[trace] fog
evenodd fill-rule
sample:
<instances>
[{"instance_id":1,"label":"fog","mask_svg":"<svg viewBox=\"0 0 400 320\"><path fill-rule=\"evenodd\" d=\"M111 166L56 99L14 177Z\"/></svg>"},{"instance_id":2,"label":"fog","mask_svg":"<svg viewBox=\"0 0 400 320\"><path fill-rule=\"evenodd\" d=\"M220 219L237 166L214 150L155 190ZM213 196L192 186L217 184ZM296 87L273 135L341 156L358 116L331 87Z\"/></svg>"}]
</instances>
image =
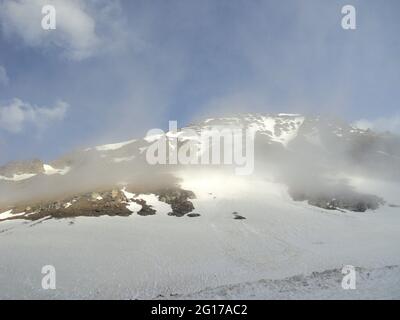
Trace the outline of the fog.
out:
<instances>
[{"instance_id":1,"label":"fog","mask_svg":"<svg viewBox=\"0 0 400 320\"><path fill-rule=\"evenodd\" d=\"M348 120L389 118L398 113L399 94L396 85L399 81L397 1L386 1L384 5L374 1L352 1L357 10L358 29L354 31L344 31L341 27L343 1L309 1L300 4L296 1L259 1L253 4L246 1L172 1L168 3L100 1L78 6L84 1L74 1L77 9L94 24L93 30L80 30L80 25L66 35L63 28L65 12L59 14L60 31L52 38L46 39L39 30L41 24L35 22L41 10L31 10L37 1L22 1L18 7L22 15L13 14L13 10L3 10L0 16L2 27L0 61L9 79L7 87L0 85L0 107L7 106L10 100L17 98L32 106L50 106L60 99L70 105L64 119L39 130L26 122L18 135L0 128L0 164L12 160L39 158L48 160L57 158L75 148L125 140L142 135L151 127L167 128L168 120L178 120L182 126L199 118L241 112L292 112L313 115L335 113ZM100 45L92 49L89 56L77 61L69 58L72 49L79 49L84 35ZM57 0L61 11L72 6L69 1Z\"/></svg>"},{"instance_id":2,"label":"fog","mask_svg":"<svg viewBox=\"0 0 400 320\"><path fill-rule=\"evenodd\" d=\"M246 144L242 155L254 156L254 170L249 175L262 179L272 179L287 186L289 194L296 200L351 198L358 199L364 197L351 186L351 178L362 177L384 181L391 181L400 185L400 137L390 134L377 134L370 131L359 131L352 133L354 129L337 117L319 117L307 117L299 129L297 137L286 146L280 143L272 143L266 135L256 134L254 142L254 154L246 154ZM151 165L146 161L146 149L151 143L141 139L117 150L100 151L95 148L80 150L63 156L51 163L58 168L71 167L70 172L63 176L58 174L50 176L39 174L32 178L18 182L0 181L0 202L3 207L15 203L64 199L74 195L89 192L110 190L128 185L130 190L148 193L163 188L175 187L179 185L178 174L180 170L190 170L203 172L205 176L218 172L234 175L238 167L242 167L246 163L227 165L223 164L223 156L220 165L185 165L181 164L171 165L167 164ZM129 155L134 160L117 162L114 159L123 159ZM225 140L221 140L221 156ZM342 130L339 137L336 130ZM185 143L180 141L179 147ZM381 197L380 193L373 196ZM364 195L370 200L370 195ZM380 198L375 200L380 202Z\"/></svg>"}]
</instances>

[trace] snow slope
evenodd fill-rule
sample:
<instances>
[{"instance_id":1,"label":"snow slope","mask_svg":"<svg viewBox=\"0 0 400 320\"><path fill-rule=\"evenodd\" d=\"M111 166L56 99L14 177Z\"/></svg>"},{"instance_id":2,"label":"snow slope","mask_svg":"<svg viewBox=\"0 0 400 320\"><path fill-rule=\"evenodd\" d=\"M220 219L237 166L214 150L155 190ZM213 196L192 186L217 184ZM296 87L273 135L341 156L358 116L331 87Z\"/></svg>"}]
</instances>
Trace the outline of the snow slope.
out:
<instances>
[{"instance_id":1,"label":"snow slope","mask_svg":"<svg viewBox=\"0 0 400 320\"><path fill-rule=\"evenodd\" d=\"M306 275L327 270L340 270L343 265L352 265L376 271L371 281L367 280L360 288L376 289L374 298L399 298L398 292L392 288L400 279L399 268L379 273L382 267L400 265L400 208L385 206L374 212L361 213L329 211L291 200L287 194L286 187L268 179L233 176L217 171L188 170L179 172L183 187L193 191L197 197L193 202L199 217L171 217L162 212L152 216L106 217L47 220L28 222L20 220L7 221L0 223L0 252L3 260L0 266L0 298L155 298L159 297L172 298L176 295L187 298L196 297L219 298L222 287L228 298L236 297L245 298L254 294L254 286L261 287L255 294L255 298L311 298L323 293L322 297L358 298L366 295L351 295L335 287L341 276L332 271L331 276L314 279L306 278L305 283L312 283L311 289L305 288L300 281L288 284L283 280L298 275ZM54 265L57 271L57 290L41 291L41 267L48 264ZM320 286L322 282L333 289L324 295ZM234 220L234 211L247 219ZM235 294L225 289L237 287L241 288ZM152 195L146 195L147 199L157 203ZM289 286L287 294L280 292ZM284 279L276 283L270 281Z\"/></svg>"},{"instance_id":2,"label":"snow slope","mask_svg":"<svg viewBox=\"0 0 400 320\"><path fill-rule=\"evenodd\" d=\"M355 285L355 289L343 289L341 284L343 280L343 275L340 269L329 270L322 272L314 272L308 275L300 275L278 280L261 280L214 288L210 288L187 295L181 295L173 296L173 299L235 299L239 300L252 299L267 299L271 300L284 299L311 299L320 300L333 299L337 300L354 299L400 299L400 266L388 266L386 267L371 269L357 269Z\"/></svg>"}]
</instances>

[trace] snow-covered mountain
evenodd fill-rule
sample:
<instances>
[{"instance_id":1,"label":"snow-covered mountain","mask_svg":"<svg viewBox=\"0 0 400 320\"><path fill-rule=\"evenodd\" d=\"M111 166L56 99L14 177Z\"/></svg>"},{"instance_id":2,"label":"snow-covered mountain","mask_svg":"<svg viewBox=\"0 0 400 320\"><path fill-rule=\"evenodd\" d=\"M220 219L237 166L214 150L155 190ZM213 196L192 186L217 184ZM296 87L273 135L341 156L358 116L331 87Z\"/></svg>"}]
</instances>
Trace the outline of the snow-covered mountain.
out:
<instances>
[{"instance_id":1,"label":"snow-covered mountain","mask_svg":"<svg viewBox=\"0 0 400 320\"><path fill-rule=\"evenodd\" d=\"M339 272L345 264L377 271L379 281L364 285L399 282L400 244L400 138L389 133L382 134L358 129L338 119L287 114L270 115L246 114L233 117L211 118L165 134L150 134L142 138L77 150L49 163L36 160L10 163L0 168L0 253L6 262L0 266L1 297L86 298L129 298L218 297L224 291L226 297L251 297L251 291L257 286L257 298L270 296L279 284L288 286L288 281L301 293L296 275L323 272L312 284L327 280L337 298L342 289L337 281L341 274L326 278L324 271ZM164 138L170 151L190 141L199 154L207 151L200 133L215 128L241 128L254 135L254 171L249 175L235 175L234 165L164 164L150 165L145 156L150 147ZM57 269L59 290L50 293L37 290L30 279L44 264L53 264ZM306 295L315 296L321 288L315 284ZM390 297L400 297L400 291L390 287ZM368 297L347 292L345 297ZM287 279L280 282L269 282L275 279Z\"/></svg>"},{"instance_id":2,"label":"snow-covered mountain","mask_svg":"<svg viewBox=\"0 0 400 320\"><path fill-rule=\"evenodd\" d=\"M268 177L285 184L294 200L308 200L311 204L330 209L347 209L355 211L363 211L377 208L386 201L378 195L362 195L357 193L344 181L347 173L356 174L396 181L400 180L400 138L387 134L379 134L355 128L339 120L288 114L270 115L248 114L235 117L211 118L173 132L168 132L163 136L168 144L172 145L172 139L179 137L178 145L190 141L197 147L200 152L204 152L203 141L198 138L201 133L212 128L242 128L255 136L254 156L255 160L253 175L262 178ZM98 215L104 214L117 215L128 215L130 211L122 204L129 201L126 190L154 194L159 198L164 194L179 191L179 172L183 170L193 170L216 169L211 165L206 166L162 165L149 165L146 161L146 150L163 135L159 134L122 142L98 146L77 151L47 164L37 160L10 163L0 168L0 219L20 218L37 219L49 215L53 216ZM116 202L115 210L110 210L108 205ZM230 166L218 166L219 170L225 170ZM189 208L178 214L190 213ZM108 199L119 200L113 202Z\"/></svg>"}]
</instances>

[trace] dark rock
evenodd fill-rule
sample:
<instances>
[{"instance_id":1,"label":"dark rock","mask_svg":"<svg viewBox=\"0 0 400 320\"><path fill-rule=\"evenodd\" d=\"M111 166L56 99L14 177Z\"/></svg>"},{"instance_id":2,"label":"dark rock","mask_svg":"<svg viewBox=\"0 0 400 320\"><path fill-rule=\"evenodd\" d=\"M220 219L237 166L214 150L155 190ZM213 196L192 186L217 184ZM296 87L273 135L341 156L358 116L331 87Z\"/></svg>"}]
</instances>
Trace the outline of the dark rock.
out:
<instances>
[{"instance_id":1,"label":"dark rock","mask_svg":"<svg viewBox=\"0 0 400 320\"><path fill-rule=\"evenodd\" d=\"M184 214L176 212L169 212L167 215L169 216L182 217L186 214Z\"/></svg>"},{"instance_id":2,"label":"dark rock","mask_svg":"<svg viewBox=\"0 0 400 320\"><path fill-rule=\"evenodd\" d=\"M186 215L189 217L197 217L202 216L200 214L196 213L190 213Z\"/></svg>"},{"instance_id":3,"label":"dark rock","mask_svg":"<svg viewBox=\"0 0 400 320\"><path fill-rule=\"evenodd\" d=\"M324 193L310 193L300 192L289 190L291 196L293 200L298 201L308 201L309 204L315 206L325 209L330 210L338 210L342 209L357 212L364 212L367 210L375 210L385 203L383 199L374 195L365 194L361 194L354 191L346 190L346 192L330 192L328 191Z\"/></svg>"},{"instance_id":4,"label":"dark rock","mask_svg":"<svg viewBox=\"0 0 400 320\"><path fill-rule=\"evenodd\" d=\"M145 201L141 199L135 199L131 201L133 201L137 203L142 206L141 210L138 211L137 214L143 216L154 215L156 214L156 210L154 210L151 206L147 205L146 201Z\"/></svg>"},{"instance_id":5,"label":"dark rock","mask_svg":"<svg viewBox=\"0 0 400 320\"><path fill-rule=\"evenodd\" d=\"M34 203L22 203L10 208L14 213L25 212L25 216L18 216L19 219L24 219L32 221L42 219L46 217L59 219L64 218L71 218L81 216L93 217L106 215L109 216L129 216L133 213L127 207L128 202L136 202L142 207L137 214L142 216L155 215L156 211L152 206L147 204L145 200L141 199L127 199L125 195L121 190L115 188L107 190L96 190L80 194L73 194L61 199L43 200L39 200ZM194 207L191 201L195 196L193 192L176 187L160 190L149 189L143 190L139 193L153 193L158 195L160 201L163 201L171 205L172 211L169 215L181 217L193 211ZM139 192L133 188L130 188L129 192L138 194ZM197 216L194 213L192 217Z\"/></svg>"},{"instance_id":6,"label":"dark rock","mask_svg":"<svg viewBox=\"0 0 400 320\"><path fill-rule=\"evenodd\" d=\"M87 193L76 195L60 200L48 202L43 201L27 206L20 206L15 208L13 212L21 212L25 211L28 214L22 217L25 219L35 221L47 217L60 219L61 218L68 218L82 216L87 216L91 217L107 215L110 216L128 216L133 213L126 208L126 199L120 191L118 195L112 196L112 191L105 191L98 193L104 199L94 201L92 195L94 193ZM67 202L71 205L66 206ZM144 212L147 212L145 207Z\"/></svg>"},{"instance_id":7,"label":"dark rock","mask_svg":"<svg viewBox=\"0 0 400 320\"><path fill-rule=\"evenodd\" d=\"M194 209L193 203L188 199L195 199L195 194L191 191L180 189L174 189L166 189L156 192L159 196L159 200L167 203L171 205L172 211L167 215L181 217L188 213L192 212Z\"/></svg>"}]
</instances>

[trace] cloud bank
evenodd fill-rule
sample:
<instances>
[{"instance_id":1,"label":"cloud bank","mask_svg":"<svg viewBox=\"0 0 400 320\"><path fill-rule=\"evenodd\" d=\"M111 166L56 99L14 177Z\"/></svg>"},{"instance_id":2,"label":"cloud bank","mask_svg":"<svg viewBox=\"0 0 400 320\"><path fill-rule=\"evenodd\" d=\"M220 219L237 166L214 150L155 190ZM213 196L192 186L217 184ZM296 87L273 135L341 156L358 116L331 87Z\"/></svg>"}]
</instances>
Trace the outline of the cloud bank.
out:
<instances>
[{"instance_id":1,"label":"cloud bank","mask_svg":"<svg viewBox=\"0 0 400 320\"><path fill-rule=\"evenodd\" d=\"M63 119L69 106L65 101L59 101L51 108L34 106L19 99L13 99L10 103L3 105L0 104L0 128L11 133L19 133L23 131L26 126L32 126L37 129L43 129L52 123Z\"/></svg>"},{"instance_id":2,"label":"cloud bank","mask_svg":"<svg viewBox=\"0 0 400 320\"><path fill-rule=\"evenodd\" d=\"M9 80L6 70L3 66L0 65L0 86L3 85L8 85L9 81Z\"/></svg>"},{"instance_id":3,"label":"cloud bank","mask_svg":"<svg viewBox=\"0 0 400 320\"><path fill-rule=\"evenodd\" d=\"M0 1L0 18L3 31L7 36L11 37L15 36L22 39L26 45L43 49L50 50L56 48L61 49L63 55L72 60L82 60L101 52L103 48L109 48L115 38L111 33L118 31L118 20L115 16L119 11L119 3L115 1L110 2L104 1L88 2L81 0L12 0L12 1ZM56 10L56 30L46 30L42 29L41 23L43 16L42 7L46 5L53 5ZM108 34L100 34L97 29L106 29L111 30Z\"/></svg>"},{"instance_id":4,"label":"cloud bank","mask_svg":"<svg viewBox=\"0 0 400 320\"><path fill-rule=\"evenodd\" d=\"M370 129L374 131L381 132L390 132L398 134L400 134L400 115L395 115L395 116L388 118L390 117L384 117L378 118L374 120L361 119L353 123L354 126L358 128L366 130L366 129Z\"/></svg>"}]
</instances>

